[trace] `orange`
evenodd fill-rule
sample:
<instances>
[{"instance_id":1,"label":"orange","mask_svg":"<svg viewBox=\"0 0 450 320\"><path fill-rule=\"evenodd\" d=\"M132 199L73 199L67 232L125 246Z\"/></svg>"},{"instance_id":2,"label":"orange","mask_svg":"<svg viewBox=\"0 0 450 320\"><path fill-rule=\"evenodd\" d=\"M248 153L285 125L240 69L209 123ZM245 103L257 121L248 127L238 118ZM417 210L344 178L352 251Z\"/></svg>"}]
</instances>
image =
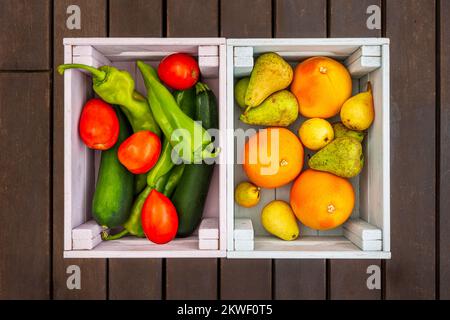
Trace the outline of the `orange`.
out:
<instances>
[{"instance_id":1,"label":"orange","mask_svg":"<svg viewBox=\"0 0 450 320\"><path fill-rule=\"evenodd\" d=\"M302 144L296 135L287 129L274 127L259 130L257 134L253 135L246 144L244 150L244 161L243 168L248 177L251 182L260 187L269 188L276 188L284 185L295 179L302 170L304 158L304 152Z\"/></svg>"},{"instance_id":2,"label":"orange","mask_svg":"<svg viewBox=\"0 0 450 320\"><path fill-rule=\"evenodd\" d=\"M344 102L351 96L352 90L352 83L350 75L347 69L339 62L330 58L324 57L312 57L298 64L295 70L293 81L291 85L291 91L297 98L299 105L299 111L304 117L313 118L329 118L334 116L339 113Z\"/></svg>"},{"instance_id":3,"label":"orange","mask_svg":"<svg viewBox=\"0 0 450 320\"><path fill-rule=\"evenodd\" d=\"M336 228L345 222L350 216L354 207L355 197L353 188L349 181L345 179L326 172L322 172L309 169L301 174L292 185L290 196L290 204L297 218L306 226L318 230L326 230Z\"/></svg>"}]
</instances>

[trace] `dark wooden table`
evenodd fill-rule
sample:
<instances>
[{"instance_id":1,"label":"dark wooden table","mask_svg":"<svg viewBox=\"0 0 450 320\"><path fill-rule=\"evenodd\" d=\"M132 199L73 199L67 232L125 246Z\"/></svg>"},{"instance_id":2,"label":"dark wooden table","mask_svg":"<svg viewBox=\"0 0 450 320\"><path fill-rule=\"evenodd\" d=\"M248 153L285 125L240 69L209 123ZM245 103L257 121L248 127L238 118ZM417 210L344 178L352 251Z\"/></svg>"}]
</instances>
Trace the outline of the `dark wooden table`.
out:
<instances>
[{"instance_id":1,"label":"dark wooden table","mask_svg":"<svg viewBox=\"0 0 450 320\"><path fill-rule=\"evenodd\" d=\"M384 299L417 298L421 299L450 298L450 97L449 91L450 79L450 1L438 0L180 0L39 0L0 0L0 299L51 299L242 299ZM63 80L55 72L55 66L63 62L62 38L85 36L199 37L203 36L246 37L390 37L391 43L391 182L392 259L388 261L300 260L153 259L101 259L63 260ZM366 26L366 8L374 3L382 8L382 28L370 31ZM368 290L366 268L373 264L380 265L382 272L382 290ZM81 30L70 30L66 28L67 8L71 3L81 7ZM81 267L81 290L68 290L66 269L70 264Z\"/></svg>"}]
</instances>

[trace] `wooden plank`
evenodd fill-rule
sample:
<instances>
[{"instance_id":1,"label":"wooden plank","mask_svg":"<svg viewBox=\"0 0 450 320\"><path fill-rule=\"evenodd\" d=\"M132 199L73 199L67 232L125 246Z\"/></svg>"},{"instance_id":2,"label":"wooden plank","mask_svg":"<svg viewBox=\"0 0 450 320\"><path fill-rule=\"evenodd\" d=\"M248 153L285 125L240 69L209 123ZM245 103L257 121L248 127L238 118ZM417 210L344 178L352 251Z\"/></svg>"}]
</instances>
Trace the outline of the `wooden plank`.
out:
<instances>
[{"instance_id":1,"label":"wooden plank","mask_svg":"<svg viewBox=\"0 0 450 320\"><path fill-rule=\"evenodd\" d=\"M248 0L244 1L240 0L228 0L226 1L221 1L221 17L220 36L231 38L256 37L272 37L272 15L271 0Z\"/></svg>"},{"instance_id":2,"label":"wooden plank","mask_svg":"<svg viewBox=\"0 0 450 320\"><path fill-rule=\"evenodd\" d=\"M248 260L239 259L235 260L231 260L221 259L220 284L220 299L270 299L272 296L272 260L268 259ZM226 1L221 1L221 36L230 38L235 37L272 37L272 5L270 0L253 0L249 1L231 0Z\"/></svg>"},{"instance_id":3,"label":"wooden plank","mask_svg":"<svg viewBox=\"0 0 450 320\"><path fill-rule=\"evenodd\" d=\"M368 272L368 266L376 266L381 269L379 260L330 260L329 286L330 290L329 294L329 298L333 300L344 300L348 299L355 300L369 299L373 300L377 300L381 299L381 290L375 288L369 289L366 282L373 271ZM380 276L379 280L381 283L381 270L379 274ZM368 282L372 284L372 280Z\"/></svg>"},{"instance_id":4,"label":"wooden plank","mask_svg":"<svg viewBox=\"0 0 450 320\"><path fill-rule=\"evenodd\" d=\"M54 47L53 64L54 68L53 81L53 298L58 299L106 299L106 259L63 259L63 235L64 223L63 218L64 204L64 100L63 77L56 73L56 66L64 62L64 49L62 43L64 37L101 36L106 36L106 0L93 1L85 0L77 0L76 4L80 7L82 17L80 30L69 30L66 26L66 20L68 16L66 12L68 6L75 3L71 0L55 0L53 4L54 8L54 32L53 37ZM69 290L66 285L67 275L66 270L69 265L76 265L80 267L81 273L81 290Z\"/></svg>"},{"instance_id":5,"label":"wooden plank","mask_svg":"<svg viewBox=\"0 0 450 320\"><path fill-rule=\"evenodd\" d=\"M274 28L275 32L275 37L285 38L294 37L326 37L326 11L327 1L325 0L312 1L306 0L275 0L275 24Z\"/></svg>"},{"instance_id":6,"label":"wooden plank","mask_svg":"<svg viewBox=\"0 0 450 320\"><path fill-rule=\"evenodd\" d=\"M162 299L162 259L109 259L109 299L116 300L127 300Z\"/></svg>"},{"instance_id":7,"label":"wooden plank","mask_svg":"<svg viewBox=\"0 0 450 320\"><path fill-rule=\"evenodd\" d=\"M188 1L182 0L167 0L167 35L170 37L206 37L210 36L214 37L218 35L218 22L219 18L218 11L219 7L218 0L192 0Z\"/></svg>"},{"instance_id":8,"label":"wooden plank","mask_svg":"<svg viewBox=\"0 0 450 320\"><path fill-rule=\"evenodd\" d=\"M367 276L366 270L368 266L375 263L381 266L381 261L362 260L351 262L344 260L329 260L329 272L328 287L330 288L329 297L333 299L346 298L354 297L360 299L381 299L381 290L368 290L365 285ZM366 20L368 17L366 10L369 5L375 4L381 7L381 1L363 0L350 0L346 1L338 0L330 0L329 32L329 37L352 37L381 36L381 30L369 30L366 25ZM344 277L347 281L341 281Z\"/></svg>"},{"instance_id":9,"label":"wooden plank","mask_svg":"<svg viewBox=\"0 0 450 320\"><path fill-rule=\"evenodd\" d=\"M162 0L110 0L109 9L109 35L112 37L160 37L162 33Z\"/></svg>"},{"instance_id":10,"label":"wooden plank","mask_svg":"<svg viewBox=\"0 0 450 320\"><path fill-rule=\"evenodd\" d=\"M367 19L371 16L365 12L367 12L367 8L372 5L377 5L381 10L381 0L330 0L330 18L329 22L330 37L377 37L381 36L381 29L374 29L370 30L367 26ZM381 20L380 25L381 27Z\"/></svg>"},{"instance_id":11,"label":"wooden plank","mask_svg":"<svg viewBox=\"0 0 450 320\"><path fill-rule=\"evenodd\" d=\"M220 279L221 283L220 288L220 299L227 300L263 300L272 299L272 261L267 259L263 260L247 259L221 259L221 270Z\"/></svg>"},{"instance_id":12,"label":"wooden plank","mask_svg":"<svg viewBox=\"0 0 450 320\"><path fill-rule=\"evenodd\" d=\"M436 110L435 55L435 2L423 0L404 1L388 1L386 9L386 36L391 39L390 46L391 68L390 72L391 94L391 155L391 243L392 259L386 262L386 299L435 299L436 262L435 249L435 200L436 193L435 138Z\"/></svg>"},{"instance_id":13,"label":"wooden plank","mask_svg":"<svg viewBox=\"0 0 450 320\"><path fill-rule=\"evenodd\" d=\"M207 259L190 258L186 259L167 259L166 270L166 299L171 300L207 300L217 299L217 280L218 259Z\"/></svg>"},{"instance_id":14,"label":"wooden plank","mask_svg":"<svg viewBox=\"0 0 450 320\"><path fill-rule=\"evenodd\" d=\"M50 171L50 82L49 73L0 73L0 147L1 151L0 156L0 223L3 227L0 233L0 299L48 299L50 295L50 239L49 235L50 217Z\"/></svg>"},{"instance_id":15,"label":"wooden plank","mask_svg":"<svg viewBox=\"0 0 450 320\"><path fill-rule=\"evenodd\" d=\"M274 299L279 299L283 300L287 299L294 300L321 300L326 299L326 260L297 260L293 259L287 260L281 259L283 260L275 260L274 273Z\"/></svg>"},{"instance_id":16,"label":"wooden plank","mask_svg":"<svg viewBox=\"0 0 450 320\"><path fill-rule=\"evenodd\" d=\"M38 1L14 0L1 1L0 20L0 30L3 30L3 34L0 38L0 69L5 70L48 70L50 66L50 0Z\"/></svg>"},{"instance_id":17,"label":"wooden plank","mask_svg":"<svg viewBox=\"0 0 450 320\"><path fill-rule=\"evenodd\" d=\"M218 259L166 259L166 299L217 299L217 282ZM214 37L218 35L218 31L217 22L219 18L217 1L204 0L202 1L197 0L195 1L169 1L167 9L167 37L198 36L197 33L202 27L201 35ZM187 14L184 10L188 10L191 14ZM206 6L210 10L203 10ZM202 17L197 16L200 11ZM175 5L181 7L176 9ZM203 22L199 23L198 19Z\"/></svg>"},{"instance_id":18,"label":"wooden plank","mask_svg":"<svg viewBox=\"0 0 450 320\"><path fill-rule=\"evenodd\" d=\"M109 299L162 299L163 276L163 259L111 259L109 262ZM162 18L162 0L143 1L139 0L128 1L118 0L112 0L109 4L109 36L114 37L137 37L141 36L154 37L161 37L163 33ZM124 63L123 69L127 70L136 78L134 64Z\"/></svg>"},{"instance_id":19,"label":"wooden plank","mask_svg":"<svg viewBox=\"0 0 450 320\"><path fill-rule=\"evenodd\" d=\"M450 14L450 1L440 1L440 76L440 178L440 193L439 197L440 203L439 211L440 215L439 219L440 223L439 227L440 267L439 265L440 278L440 299L450 299L450 250L447 250L450 246L450 210L450 174L450 151L448 147L450 144L450 93L447 91L450 86L450 22L448 18Z\"/></svg>"},{"instance_id":20,"label":"wooden plank","mask_svg":"<svg viewBox=\"0 0 450 320\"><path fill-rule=\"evenodd\" d=\"M274 299L326 299L326 260L287 260L282 259L274 261ZM327 0L315 1L305 1L276 0L275 23L275 37L326 37L327 33L326 26L326 10ZM289 198L289 190L277 190L277 198L284 198L287 202Z\"/></svg>"}]
</instances>

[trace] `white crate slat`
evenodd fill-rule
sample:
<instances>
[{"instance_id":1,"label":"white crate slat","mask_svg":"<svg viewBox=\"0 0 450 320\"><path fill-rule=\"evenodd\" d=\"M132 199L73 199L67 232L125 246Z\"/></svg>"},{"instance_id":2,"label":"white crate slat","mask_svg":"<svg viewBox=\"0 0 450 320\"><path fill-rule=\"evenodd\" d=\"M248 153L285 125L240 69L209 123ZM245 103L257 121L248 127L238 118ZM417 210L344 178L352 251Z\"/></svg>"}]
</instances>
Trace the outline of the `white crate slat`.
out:
<instances>
[{"instance_id":1,"label":"white crate slat","mask_svg":"<svg viewBox=\"0 0 450 320\"><path fill-rule=\"evenodd\" d=\"M250 240L254 239L254 233L252 221L249 219L235 219L234 228L234 239L237 240Z\"/></svg>"},{"instance_id":2,"label":"white crate slat","mask_svg":"<svg viewBox=\"0 0 450 320\"><path fill-rule=\"evenodd\" d=\"M219 242L218 239L199 239L199 249L202 250L218 250L219 246Z\"/></svg>"},{"instance_id":3,"label":"white crate slat","mask_svg":"<svg viewBox=\"0 0 450 320\"><path fill-rule=\"evenodd\" d=\"M381 240L382 238L382 233L380 229L372 225L361 219L351 219L344 224L344 229L345 229L351 232L363 240Z\"/></svg>"},{"instance_id":4,"label":"white crate slat","mask_svg":"<svg viewBox=\"0 0 450 320\"><path fill-rule=\"evenodd\" d=\"M349 65L358 59L362 56L382 57L381 56L381 46L368 46L364 45L359 48L345 60L345 65Z\"/></svg>"},{"instance_id":5,"label":"white crate slat","mask_svg":"<svg viewBox=\"0 0 450 320\"><path fill-rule=\"evenodd\" d=\"M219 67L219 57L217 56L200 56L198 60L199 67L202 77L205 78L217 77L218 73L217 71Z\"/></svg>"},{"instance_id":6,"label":"white crate slat","mask_svg":"<svg viewBox=\"0 0 450 320\"><path fill-rule=\"evenodd\" d=\"M238 57L234 57L234 73L236 77L241 77L248 76L250 75L254 65L254 61L253 57L241 56L236 56Z\"/></svg>"},{"instance_id":7,"label":"white crate slat","mask_svg":"<svg viewBox=\"0 0 450 320\"><path fill-rule=\"evenodd\" d=\"M89 220L89 221L77 227L72 230L72 239L77 240L88 239L92 239L96 237L101 234L101 232L105 229L98 224L95 220Z\"/></svg>"},{"instance_id":8,"label":"white crate slat","mask_svg":"<svg viewBox=\"0 0 450 320\"><path fill-rule=\"evenodd\" d=\"M73 241L72 245L74 250L90 250L94 248L99 244L102 242L101 235L97 235L96 237L89 239L73 239Z\"/></svg>"},{"instance_id":9,"label":"white crate slat","mask_svg":"<svg viewBox=\"0 0 450 320\"><path fill-rule=\"evenodd\" d=\"M357 235L346 229L344 229L344 236L364 251L381 251L382 249L382 241L380 240L364 240L357 236Z\"/></svg>"},{"instance_id":10,"label":"white crate slat","mask_svg":"<svg viewBox=\"0 0 450 320\"><path fill-rule=\"evenodd\" d=\"M74 58L83 57L90 57L92 58L100 64L100 66L106 65L110 65L111 61L102 54L97 51L96 49L91 46L74 46L73 50L73 54Z\"/></svg>"},{"instance_id":11,"label":"white crate slat","mask_svg":"<svg viewBox=\"0 0 450 320\"><path fill-rule=\"evenodd\" d=\"M234 56L237 57L253 57L253 47L245 46L241 46L239 47L234 47Z\"/></svg>"},{"instance_id":12,"label":"white crate slat","mask_svg":"<svg viewBox=\"0 0 450 320\"><path fill-rule=\"evenodd\" d=\"M350 73L352 77L354 77L358 78L363 76L375 70L376 69L381 67L381 57L362 56L347 66L348 70Z\"/></svg>"},{"instance_id":13,"label":"white crate slat","mask_svg":"<svg viewBox=\"0 0 450 320\"><path fill-rule=\"evenodd\" d=\"M219 46L199 46L198 49L198 55L199 57L204 56L219 56Z\"/></svg>"},{"instance_id":14,"label":"white crate slat","mask_svg":"<svg viewBox=\"0 0 450 320\"><path fill-rule=\"evenodd\" d=\"M252 240L235 240L234 242L234 246L236 251L253 251L254 249L254 241Z\"/></svg>"},{"instance_id":15,"label":"white crate slat","mask_svg":"<svg viewBox=\"0 0 450 320\"><path fill-rule=\"evenodd\" d=\"M217 218L206 218L204 219L203 219L199 227L198 236L199 234L199 239L219 239L219 223Z\"/></svg>"}]
</instances>

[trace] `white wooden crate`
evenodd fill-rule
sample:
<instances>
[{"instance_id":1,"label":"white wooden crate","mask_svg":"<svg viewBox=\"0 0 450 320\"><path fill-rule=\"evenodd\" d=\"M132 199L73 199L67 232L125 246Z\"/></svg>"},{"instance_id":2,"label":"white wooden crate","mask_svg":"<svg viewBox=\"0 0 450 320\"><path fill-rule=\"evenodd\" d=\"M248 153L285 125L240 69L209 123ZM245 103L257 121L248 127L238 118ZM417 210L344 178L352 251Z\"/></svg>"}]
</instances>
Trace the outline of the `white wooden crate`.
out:
<instances>
[{"instance_id":1,"label":"white wooden crate","mask_svg":"<svg viewBox=\"0 0 450 320\"><path fill-rule=\"evenodd\" d=\"M365 89L367 81L371 81L374 94L375 119L363 144L366 161L363 171L359 176L351 179L356 195L356 204L351 218L371 224L370 230L379 229L382 235L382 243L381 250L371 251L363 251L360 247L372 250L377 247L366 245L363 239L353 236L351 240L345 237L344 226L330 231L314 231L300 224L300 237L294 241L283 241L268 234L262 226L260 219L261 210L270 200L279 199L288 201L291 184L277 189L262 189L260 202L255 208L243 208L234 203L234 188L240 182L247 179L241 165L236 163L237 157L242 151L233 134L227 134L228 153L227 157L228 165L227 176L227 233L227 257L234 258L320 258L349 259L387 259L391 258L390 247L390 225L389 118L389 39L381 38L359 38L343 39L227 39L227 124L230 132L238 128L247 129L248 126L239 121L240 109L235 102L233 89L235 83L240 77L248 75L254 63L254 58L265 52L277 52L294 66L300 61L309 57L318 55L332 57L347 65L352 75L354 94ZM254 231L254 250L243 250L235 247L236 241L234 237L235 219L251 219ZM289 128L296 132L305 118L300 118ZM357 234L366 235L361 230L357 229ZM354 229L355 225L347 227Z\"/></svg>"},{"instance_id":2,"label":"white wooden crate","mask_svg":"<svg viewBox=\"0 0 450 320\"><path fill-rule=\"evenodd\" d=\"M67 70L64 76L65 95L64 108L65 143L64 150L65 181L64 234L64 256L68 258L109 258L194 257L225 257L226 250L226 165L216 165L207 199L203 216L207 218L216 218L219 222L218 250L199 250L198 232L188 238L174 240L166 245L156 245L146 239L128 237L118 240L97 242L92 239L75 239L75 246L72 237L72 231L92 219L91 206L98 166L97 162L99 154L87 148L80 139L78 133L78 122L81 110L85 102L93 96L91 78L81 71L75 70ZM185 52L198 57L201 71L205 81L217 96L219 107L219 127L220 131L219 144L221 148L220 163L225 163L227 145L225 133L226 125L226 41L222 38L64 38L65 55L64 59L65 63L84 63L98 67L105 64L111 64L121 69L128 70L136 81L136 89L146 95L142 78L134 63L139 59L156 66L163 57L175 52ZM89 247L95 245L91 250L76 250L74 247ZM89 246L82 243L88 241Z\"/></svg>"}]
</instances>

